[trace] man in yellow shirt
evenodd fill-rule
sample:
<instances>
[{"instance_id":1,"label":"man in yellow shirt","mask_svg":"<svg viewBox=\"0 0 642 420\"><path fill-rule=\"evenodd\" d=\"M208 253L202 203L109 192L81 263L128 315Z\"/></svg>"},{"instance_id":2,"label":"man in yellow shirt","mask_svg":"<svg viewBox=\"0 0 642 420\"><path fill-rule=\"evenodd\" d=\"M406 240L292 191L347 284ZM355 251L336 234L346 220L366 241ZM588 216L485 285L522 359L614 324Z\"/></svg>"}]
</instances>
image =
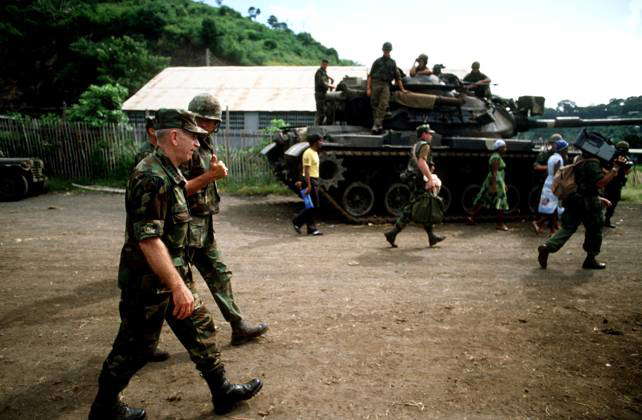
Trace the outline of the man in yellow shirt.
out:
<instances>
[{"instance_id":1,"label":"man in yellow shirt","mask_svg":"<svg viewBox=\"0 0 642 420\"><path fill-rule=\"evenodd\" d=\"M315 236L322 235L315 225L314 218L316 211L319 207L318 183L319 177L319 157L318 152L321 147L321 136L317 134L308 136L308 140L310 147L303 153L302 160L303 168L302 172L304 189L300 190L303 197L309 194L313 205L311 208L306 207L291 221L296 232L300 234L304 223L307 227L307 233Z\"/></svg>"}]
</instances>

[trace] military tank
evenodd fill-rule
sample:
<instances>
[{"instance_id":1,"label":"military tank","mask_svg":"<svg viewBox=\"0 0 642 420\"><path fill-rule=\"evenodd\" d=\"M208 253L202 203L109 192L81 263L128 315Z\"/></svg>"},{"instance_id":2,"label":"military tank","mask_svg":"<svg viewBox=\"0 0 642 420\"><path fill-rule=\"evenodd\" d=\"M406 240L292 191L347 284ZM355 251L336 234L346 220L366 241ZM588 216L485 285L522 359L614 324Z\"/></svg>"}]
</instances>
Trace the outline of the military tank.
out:
<instances>
[{"instance_id":1,"label":"military tank","mask_svg":"<svg viewBox=\"0 0 642 420\"><path fill-rule=\"evenodd\" d=\"M432 141L432 154L438 176L443 180L441 193L449 220L454 220L467 214L488 170L487 163L493 143L500 138L506 141L507 151L504 157L510 210L509 215L517 216L535 212L542 181L531 170L540 146L531 141L513 138L520 132L538 128L556 128L642 124L642 119L582 119L574 117L562 117L552 120L534 119L544 112L544 97L522 96L516 101L495 96L477 98L455 74L444 73L438 78L433 76L404 77L403 82L407 92L393 91L382 134L371 134L372 118L370 99L366 94L366 79L346 76L337 86L336 91L327 93L325 125L301 127L287 127L274 135L273 141L260 152L269 160L277 178L296 193L295 183L301 175L301 156L308 146L306 135L319 134L325 138L320 156L320 196L349 221L357 223L392 221L409 197L409 188L399 178L407 166L411 147L416 142L415 127L427 123L437 132Z\"/></svg>"}]
</instances>

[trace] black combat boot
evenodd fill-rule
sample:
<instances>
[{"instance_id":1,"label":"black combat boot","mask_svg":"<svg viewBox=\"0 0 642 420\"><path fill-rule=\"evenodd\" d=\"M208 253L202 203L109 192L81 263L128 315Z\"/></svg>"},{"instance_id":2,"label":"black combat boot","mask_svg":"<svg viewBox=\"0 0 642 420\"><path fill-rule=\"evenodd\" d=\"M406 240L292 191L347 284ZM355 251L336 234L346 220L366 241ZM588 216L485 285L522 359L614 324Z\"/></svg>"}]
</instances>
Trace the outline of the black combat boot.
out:
<instances>
[{"instance_id":1,"label":"black combat boot","mask_svg":"<svg viewBox=\"0 0 642 420\"><path fill-rule=\"evenodd\" d=\"M397 234L402 230L395 225L392 230L385 232L384 235L386 239L390 244L392 248L396 248L397 246L395 243L396 238Z\"/></svg>"},{"instance_id":2,"label":"black combat boot","mask_svg":"<svg viewBox=\"0 0 642 420\"><path fill-rule=\"evenodd\" d=\"M542 269L546 269L547 265L548 257L550 253L550 251L546 245L544 244L545 245L540 245L538 248L538 261Z\"/></svg>"},{"instance_id":3,"label":"black combat boot","mask_svg":"<svg viewBox=\"0 0 642 420\"><path fill-rule=\"evenodd\" d=\"M121 400L119 394L121 390L125 388L126 384L117 384L108 379L105 379L106 375L101 374L99 381L99 388L95 399L92 404L88 418L91 420L140 420L146 418L146 413L144 409L130 407Z\"/></svg>"},{"instance_id":4,"label":"black combat boot","mask_svg":"<svg viewBox=\"0 0 642 420\"><path fill-rule=\"evenodd\" d=\"M224 368L220 367L203 375L211 391L215 414L220 415L230 412L239 402L250 399L260 391L263 385L262 381L257 378L253 379L246 383L242 384L230 384L226 377Z\"/></svg>"},{"instance_id":5,"label":"black combat boot","mask_svg":"<svg viewBox=\"0 0 642 420\"><path fill-rule=\"evenodd\" d=\"M432 227L424 227L425 230L428 236L429 242L429 246L431 247L442 241L447 238L444 236L439 236L434 233L432 229Z\"/></svg>"},{"instance_id":6,"label":"black combat boot","mask_svg":"<svg viewBox=\"0 0 642 420\"><path fill-rule=\"evenodd\" d=\"M268 325L265 323L260 323L253 327L243 320L239 321L235 321L230 324L232 329L231 345L237 346L245 343L264 334L268 329Z\"/></svg>"},{"instance_id":7,"label":"black combat boot","mask_svg":"<svg viewBox=\"0 0 642 420\"><path fill-rule=\"evenodd\" d=\"M597 269L597 270L606 268L606 264L604 263L598 262L593 255L587 255L587 256L582 266L583 269Z\"/></svg>"}]
</instances>

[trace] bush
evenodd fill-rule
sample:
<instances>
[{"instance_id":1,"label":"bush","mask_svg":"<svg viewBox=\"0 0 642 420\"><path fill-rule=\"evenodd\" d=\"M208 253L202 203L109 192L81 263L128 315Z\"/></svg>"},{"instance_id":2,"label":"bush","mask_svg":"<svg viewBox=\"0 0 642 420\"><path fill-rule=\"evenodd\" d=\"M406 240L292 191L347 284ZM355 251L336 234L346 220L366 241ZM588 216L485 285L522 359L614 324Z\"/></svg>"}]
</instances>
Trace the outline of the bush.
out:
<instances>
[{"instance_id":1,"label":"bush","mask_svg":"<svg viewBox=\"0 0 642 420\"><path fill-rule=\"evenodd\" d=\"M69 121L83 122L95 127L99 127L111 123L116 123L127 122L127 117L121 109L122 103L126 99L128 92L126 88L117 84L106 84L101 86L91 85L80 97L79 101L75 104L67 111L66 116Z\"/></svg>"}]
</instances>

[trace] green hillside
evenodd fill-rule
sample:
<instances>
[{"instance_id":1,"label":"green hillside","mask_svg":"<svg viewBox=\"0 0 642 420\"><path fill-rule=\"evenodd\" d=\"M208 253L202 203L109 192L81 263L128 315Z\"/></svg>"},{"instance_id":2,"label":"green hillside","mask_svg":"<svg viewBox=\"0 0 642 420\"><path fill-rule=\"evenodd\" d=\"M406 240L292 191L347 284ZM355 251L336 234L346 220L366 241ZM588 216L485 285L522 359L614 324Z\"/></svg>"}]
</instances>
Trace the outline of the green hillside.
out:
<instances>
[{"instance_id":1,"label":"green hillside","mask_svg":"<svg viewBox=\"0 0 642 420\"><path fill-rule=\"evenodd\" d=\"M65 106L76 102L80 94L91 84L118 83L133 93L163 68L170 66L205 66L206 49L211 50L210 65L317 65L321 58L327 58L333 64L354 64L348 60L341 60L335 49L323 46L307 33L295 33L275 17L271 18L269 26L256 22L226 6L215 7L189 0L123 0L119 1L83 0L3 0L0 5L0 61L0 94L3 106L0 112L17 111L36 113L47 111L59 111Z\"/></svg>"}]
</instances>

